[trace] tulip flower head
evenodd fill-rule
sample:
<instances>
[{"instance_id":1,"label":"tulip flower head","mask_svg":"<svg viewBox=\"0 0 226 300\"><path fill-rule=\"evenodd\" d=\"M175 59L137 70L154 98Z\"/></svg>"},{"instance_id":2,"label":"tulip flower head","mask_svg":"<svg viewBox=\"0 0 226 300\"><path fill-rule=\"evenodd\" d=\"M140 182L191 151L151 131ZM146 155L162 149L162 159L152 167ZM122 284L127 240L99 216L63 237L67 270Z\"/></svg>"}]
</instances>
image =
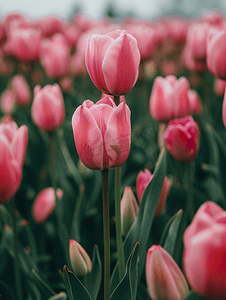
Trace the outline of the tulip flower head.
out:
<instances>
[{"instance_id":1,"label":"tulip flower head","mask_svg":"<svg viewBox=\"0 0 226 300\"><path fill-rule=\"evenodd\" d=\"M20 75L15 75L17 76L14 76L11 82L11 86L13 91L14 91L16 97L16 101L18 105L23 106L30 104L31 100L31 91L29 86L24 76Z\"/></svg>"},{"instance_id":2,"label":"tulip flower head","mask_svg":"<svg viewBox=\"0 0 226 300\"><path fill-rule=\"evenodd\" d=\"M27 145L28 141L28 128L24 125L19 128L15 122L10 122L6 123L0 123L0 152L1 150L0 159L0 204L3 204L7 202L14 196L18 189L20 185L22 176L22 170L26 154Z\"/></svg>"},{"instance_id":3,"label":"tulip flower head","mask_svg":"<svg viewBox=\"0 0 226 300\"><path fill-rule=\"evenodd\" d=\"M131 137L130 111L128 107L124 102L116 106L113 100L108 96L101 99L95 104L91 101L87 100L80 106L75 111L72 118L72 125L75 143L79 157L84 164L89 168L95 170L112 169L122 165L126 160L129 154L130 149Z\"/></svg>"},{"instance_id":4,"label":"tulip flower head","mask_svg":"<svg viewBox=\"0 0 226 300\"><path fill-rule=\"evenodd\" d=\"M117 30L104 35L97 35L97 34L90 36L87 46L85 60L88 72L92 80L99 90L105 93L117 96L127 94L133 87L138 77L138 72L140 60L140 53L138 48L136 39L132 35L128 34L123 30Z\"/></svg>"},{"instance_id":5,"label":"tulip flower head","mask_svg":"<svg viewBox=\"0 0 226 300\"><path fill-rule=\"evenodd\" d=\"M73 270L78 277L83 277L90 273L92 268L92 263L87 253L84 249L79 243L72 239L70 239L69 248L70 257Z\"/></svg>"},{"instance_id":6,"label":"tulip flower head","mask_svg":"<svg viewBox=\"0 0 226 300\"><path fill-rule=\"evenodd\" d=\"M40 129L48 132L52 132L61 126L65 118L65 110L63 97L59 85L57 84L52 85L54 86L48 85L43 88L41 86L37 85L34 90L34 98L31 110L32 118L34 122Z\"/></svg>"},{"instance_id":7,"label":"tulip flower head","mask_svg":"<svg viewBox=\"0 0 226 300\"><path fill-rule=\"evenodd\" d=\"M127 233L135 221L137 217L139 209L139 207L134 195L130 187L125 187L124 193L121 202L121 215L122 233L125 237Z\"/></svg>"},{"instance_id":8,"label":"tulip flower head","mask_svg":"<svg viewBox=\"0 0 226 300\"><path fill-rule=\"evenodd\" d=\"M151 180L153 176L149 170L145 168L144 172L142 171L139 172L137 176L136 183L136 184L137 195L139 202L141 202L144 191L148 184ZM160 196L158 205L155 213L155 217L159 216L162 212L165 206L166 201L171 187L171 181L166 177L165 177L163 185L161 194Z\"/></svg>"},{"instance_id":9,"label":"tulip flower head","mask_svg":"<svg viewBox=\"0 0 226 300\"><path fill-rule=\"evenodd\" d=\"M185 277L176 263L167 251L164 250L161 246L157 245L153 245L148 251L147 255L146 264L146 278L148 290L152 300L180 300L184 299L189 292L188 286Z\"/></svg>"},{"instance_id":10,"label":"tulip flower head","mask_svg":"<svg viewBox=\"0 0 226 300\"><path fill-rule=\"evenodd\" d=\"M221 300L226 299L226 287L225 289L226 277L225 267L226 265L226 212L219 206L213 202L207 201L197 211L190 226L186 230L184 236L184 244L183 265L186 277L191 287L195 292L208 299Z\"/></svg>"},{"instance_id":11,"label":"tulip flower head","mask_svg":"<svg viewBox=\"0 0 226 300\"><path fill-rule=\"evenodd\" d=\"M171 154L173 158L177 160L185 163L193 160L196 158L199 148L199 130L197 124L191 116L187 116L183 118L171 120L168 124L168 126L164 134L165 143L167 151Z\"/></svg>"}]
</instances>

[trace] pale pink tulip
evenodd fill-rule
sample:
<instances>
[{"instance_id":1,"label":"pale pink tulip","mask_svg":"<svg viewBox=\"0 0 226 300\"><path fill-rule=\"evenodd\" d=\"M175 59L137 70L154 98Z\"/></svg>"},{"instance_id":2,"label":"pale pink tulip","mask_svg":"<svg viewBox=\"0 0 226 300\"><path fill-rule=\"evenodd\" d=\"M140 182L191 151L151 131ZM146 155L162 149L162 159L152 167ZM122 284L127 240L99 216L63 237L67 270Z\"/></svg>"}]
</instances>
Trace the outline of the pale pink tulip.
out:
<instances>
[{"instance_id":1,"label":"pale pink tulip","mask_svg":"<svg viewBox=\"0 0 226 300\"><path fill-rule=\"evenodd\" d=\"M1 96L1 110L5 113L9 113L10 115L13 111L16 105L16 99L15 94L12 90L8 89L4 91Z\"/></svg>"},{"instance_id":2,"label":"pale pink tulip","mask_svg":"<svg viewBox=\"0 0 226 300\"><path fill-rule=\"evenodd\" d=\"M32 118L34 122L40 129L48 132L52 132L61 126L64 121L65 117L65 110L63 97L59 85L57 84L52 85L48 85L43 88L41 86L37 85L34 90L34 98L31 110Z\"/></svg>"},{"instance_id":3,"label":"pale pink tulip","mask_svg":"<svg viewBox=\"0 0 226 300\"><path fill-rule=\"evenodd\" d=\"M31 101L31 91L29 86L24 76L20 75L16 75L12 78L11 85L12 89L14 92L16 97L16 101L18 105L23 106L27 106Z\"/></svg>"},{"instance_id":4,"label":"pale pink tulip","mask_svg":"<svg viewBox=\"0 0 226 300\"><path fill-rule=\"evenodd\" d=\"M193 113L197 116L199 116L202 112L202 108L203 108L201 99L200 98L198 94L195 90L191 90L189 89L188 93L188 97L190 105L191 111Z\"/></svg>"},{"instance_id":5,"label":"pale pink tulip","mask_svg":"<svg viewBox=\"0 0 226 300\"><path fill-rule=\"evenodd\" d=\"M125 102L121 103L116 107L114 101L109 97L104 97L95 104L89 100L84 101L84 103L76 109L72 118L72 125L77 152L81 160L88 168L96 170L112 169L122 165L126 160L129 154L131 138L130 111Z\"/></svg>"},{"instance_id":6,"label":"pale pink tulip","mask_svg":"<svg viewBox=\"0 0 226 300\"><path fill-rule=\"evenodd\" d=\"M136 39L125 31L116 30L105 35L98 35L96 34L91 36L88 41L85 60L86 62L87 69L91 78L94 83L102 92L118 96L126 94L131 90L137 80L140 60L140 54L138 48Z\"/></svg>"}]
</instances>

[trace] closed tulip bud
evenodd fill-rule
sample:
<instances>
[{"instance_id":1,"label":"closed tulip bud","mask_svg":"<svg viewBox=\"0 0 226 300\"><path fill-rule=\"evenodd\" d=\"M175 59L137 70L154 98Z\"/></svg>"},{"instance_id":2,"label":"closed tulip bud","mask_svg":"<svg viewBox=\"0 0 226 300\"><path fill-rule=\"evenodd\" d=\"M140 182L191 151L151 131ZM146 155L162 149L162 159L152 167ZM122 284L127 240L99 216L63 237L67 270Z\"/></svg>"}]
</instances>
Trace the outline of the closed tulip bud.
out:
<instances>
[{"instance_id":1,"label":"closed tulip bud","mask_svg":"<svg viewBox=\"0 0 226 300\"><path fill-rule=\"evenodd\" d=\"M8 113L11 114L14 110L16 103L16 99L15 94L12 90L8 89L4 91L1 96L1 109L4 113Z\"/></svg>"},{"instance_id":2,"label":"closed tulip bud","mask_svg":"<svg viewBox=\"0 0 226 300\"><path fill-rule=\"evenodd\" d=\"M0 126L0 204L3 204L7 202L14 196L18 189L20 185L22 176L22 170L26 154L27 145L28 141L28 128L24 125L19 128L15 122L9 122L5 123L1 123Z\"/></svg>"},{"instance_id":3,"label":"closed tulip bud","mask_svg":"<svg viewBox=\"0 0 226 300\"><path fill-rule=\"evenodd\" d=\"M91 100L87 100L80 106L75 111L72 118L72 126L76 148L81 161L89 168L95 170L112 169L121 166L126 160L129 154L131 138L130 113L128 106L124 102L116 106L113 100L109 97L104 97L94 104Z\"/></svg>"},{"instance_id":4,"label":"closed tulip bud","mask_svg":"<svg viewBox=\"0 0 226 300\"><path fill-rule=\"evenodd\" d=\"M59 33L55 34L52 38L47 40L43 40L41 48L40 57L40 61L46 73L49 78L58 78L67 75L69 72L70 53L70 49L67 41L63 35Z\"/></svg>"},{"instance_id":5,"label":"closed tulip bud","mask_svg":"<svg viewBox=\"0 0 226 300\"><path fill-rule=\"evenodd\" d=\"M52 213L56 205L56 201L55 192L53 188L45 188L39 192L34 201L32 209L32 216L36 223L38 223L42 224L46 222ZM63 195L63 191L61 189L57 189L57 197L61 199Z\"/></svg>"},{"instance_id":6,"label":"closed tulip bud","mask_svg":"<svg viewBox=\"0 0 226 300\"><path fill-rule=\"evenodd\" d=\"M98 35L96 34L91 36L88 41L85 60L87 69L92 80L99 90L105 93L117 96L127 94L133 87L138 77L138 72L140 60L140 54L138 48L136 39L132 35L128 34L123 30L117 30L104 35Z\"/></svg>"},{"instance_id":7,"label":"closed tulip bud","mask_svg":"<svg viewBox=\"0 0 226 300\"><path fill-rule=\"evenodd\" d=\"M174 118L178 118L186 116L190 113L190 106L187 94L189 89L189 84L188 80L184 77L178 79L173 75L169 75L164 78L160 76L155 79L153 86L152 92L150 98L150 114L156 121L161 122L166 122Z\"/></svg>"},{"instance_id":8,"label":"closed tulip bud","mask_svg":"<svg viewBox=\"0 0 226 300\"><path fill-rule=\"evenodd\" d=\"M225 54L224 56L226 49L226 32L225 30L221 30L217 32L211 37L210 37L208 42L207 43L207 66L211 73L215 76L225 80L226 78L226 67Z\"/></svg>"},{"instance_id":9,"label":"closed tulip bud","mask_svg":"<svg viewBox=\"0 0 226 300\"><path fill-rule=\"evenodd\" d=\"M188 93L188 97L190 105L190 106L192 113L193 113L197 116L199 116L202 112L202 103L200 98L198 94L195 90L189 90Z\"/></svg>"},{"instance_id":10,"label":"closed tulip bud","mask_svg":"<svg viewBox=\"0 0 226 300\"><path fill-rule=\"evenodd\" d=\"M152 300L180 300L184 299L189 292L188 286L185 277L176 263L167 251L164 250L161 246L157 245L153 245L148 251L147 255L146 264L146 279L148 290Z\"/></svg>"},{"instance_id":11,"label":"closed tulip bud","mask_svg":"<svg viewBox=\"0 0 226 300\"><path fill-rule=\"evenodd\" d=\"M16 101L18 105L23 106L30 104L31 100L31 91L29 86L24 76L20 75L15 75L17 76L14 76L11 82L11 86L13 91L14 91L16 97Z\"/></svg>"},{"instance_id":12,"label":"closed tulip bud","mask_svg":"<svg viewBox=\"0 0 226 300\"><path fill-rule=\"evenodd\" d=\"M140 202L141 202L144 191L148 184L151 180L153 176L149 170L145 168L144 172L142 171L139 172L137 176L136 183L137 196L139 201ZM155 217L159 216L162 212L165 206L166 200L171 187L171 181L166 177L165 177L162 188L161 194L160 196L158 205L155 213Z\"/></svg>"},{"instance_id":13,"label":"closed tulip bud","mask_svg":"<svg viewBox=\"0 0 226 300\"><path fill-rule=\"evenodd\" d=\"M32 118L34 122L40 129L48 132L52 132L61 126L65 118L65 110L63 96L58 84L52 85L54 86L48 85L43 88L41 86L37 85L34 90L34 98L31 110Z\"/></svg>"},{"instance_id":14,"label":"closed tulip bud","mask_svg":"<svg viewBox=\"0 0 226 300\"><path fill-rule=\"evenodd\" d=\"M226 287L225 289L226 275L225 269L226 263L226 213L223 209L213 202L207 201L197 211L190 226L186 230L184 236L184 244L183 265L186 277L191 287L195 292L204 297L209 299L218 300L226 299Z\"/></svg>"},{"instance_id":15,"label":"closed tulip bud","mask_svg":"<svg viewBox=\"0 0 226 300\"><path fill-rule=\"evenodd\" d=\"M69 250L70 254L70 258L73 269L73 270L78 277L83 277L87 275L91 272L92 267L92 263L87 253L84 249L79 243L72 239L70 239Z\"/></svg>"},{"instance_id":16,"label":"closed tulip bud","mask_svg":"<svg viewBox=\"0 0 226 300\"><path fill-rule=\"evenodd\" d=\"M122 235L126 236L126 235L131 227L135 221L137 217L139 209L139 207L134 195L130 187L125 187L124 193L121 202L121 217L122 231Z\"/></svg>"},{"instance_id":17,"label":"closed tulip bud","mask_svg":"<svg viewBox=\"0 0 226 300\"><path fill-rule=\"evenodd\" d=\"M218 79L220 78L215 78L214 81L214 90L216 95L222 97L224 96L224 94L226 86L226 80Z\"/></svg>"},{"instance_id":18,"label":"closed tulip bud","mask_svg":"<svg viewBox=\"0 0 226 300\"><path fill-rule=\"evenodd\" d=\"M197 155L199 148L199 131L198 126L191 116L187 116L183 118L171 120L168 124L168 126L164 134L165 144L167 150L175 160L182 162L189 162L195 159Z\"/></svg>"}]
</instances>

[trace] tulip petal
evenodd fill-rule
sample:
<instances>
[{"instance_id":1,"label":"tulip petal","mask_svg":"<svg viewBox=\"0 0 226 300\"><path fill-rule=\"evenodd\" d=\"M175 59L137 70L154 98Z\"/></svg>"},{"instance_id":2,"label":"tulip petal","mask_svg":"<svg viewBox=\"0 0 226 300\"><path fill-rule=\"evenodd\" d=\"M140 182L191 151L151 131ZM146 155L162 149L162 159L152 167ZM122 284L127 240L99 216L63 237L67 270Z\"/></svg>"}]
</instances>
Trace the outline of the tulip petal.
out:
<instances>
[{"instance_id":1,"label":"tulip petal","mask_svg":"<svg viewBox=\"0 0 226 300\"><path fill-rule=\"evenodd\" d=\"M111 43L107 50L103 61L102 68L105 81L107 86L107 90L112 94L117 96L128 93L134 85L137 79L138 75L138 71L140 60L140 54L137 46L137 42L135 38L129 34L123 33Z\"/></svg>"},{"instance_id":2,"label":"tulip petal","mask_svg":"<svg viewBox=\"0 0 226 300\"><path fill-rule=\"evenodd\" d=\"M18 163L21 169L23 166L26 155L27 146L28 142L28 129L26 125L24 125L20 127L15 134L12 143L12 149L14 156Z\"/></svg>"},{"instance_id":3,"label":"tulip petal","mask_svg":"<svg viewBox=\"0 0 226 300\"><path fill-rule=\"evenodd\" d=\"M103 138L99 127L94 117L88 108L83 105L78 107L74 113L72 119L72 125L75 142L78 154L81 160L88 168L98 170L103 170Z\"/></svg>"},{"instance_id":4,"label":"tulip petal","mask_svg":"<svg viewBox=\"0 0 226 300\"><path fill-rule=\"evenodd\" d=\"M105 145L107 154L109 157L109 169L122 165L126 160L129 154L130 149L131 137L130 113L130 111L128 107L124 102L119 104L119 105L113 112L110 117L108 122L107 127L104 138Z\"/></svg>"}]
</instances>

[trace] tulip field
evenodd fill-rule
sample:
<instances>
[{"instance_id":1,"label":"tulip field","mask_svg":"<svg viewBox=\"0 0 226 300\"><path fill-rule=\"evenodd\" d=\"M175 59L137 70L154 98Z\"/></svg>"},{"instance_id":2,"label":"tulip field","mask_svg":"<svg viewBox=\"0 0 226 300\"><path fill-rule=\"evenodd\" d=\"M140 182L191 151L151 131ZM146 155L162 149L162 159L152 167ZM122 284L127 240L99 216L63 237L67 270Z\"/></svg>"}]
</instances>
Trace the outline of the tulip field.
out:
<instances>
[{"instance_id":1,"label":"tulip field","mask_svg":"<svg viewBox=\"0 0 226 300\"><path fill-rule=\"evenodd\" d=\"M197 300L206 299L221 300L226 299L226 89L226 20L222 12L210 11L197 18L164 17L152 20L143 20L132 17L118 20L103 18L95 22L80 14L75 15L70 21L51 16L40 19L32 19L16 13L5 15L0 21L0 300L150 300Z\"/></svg>"}]
</instances>

